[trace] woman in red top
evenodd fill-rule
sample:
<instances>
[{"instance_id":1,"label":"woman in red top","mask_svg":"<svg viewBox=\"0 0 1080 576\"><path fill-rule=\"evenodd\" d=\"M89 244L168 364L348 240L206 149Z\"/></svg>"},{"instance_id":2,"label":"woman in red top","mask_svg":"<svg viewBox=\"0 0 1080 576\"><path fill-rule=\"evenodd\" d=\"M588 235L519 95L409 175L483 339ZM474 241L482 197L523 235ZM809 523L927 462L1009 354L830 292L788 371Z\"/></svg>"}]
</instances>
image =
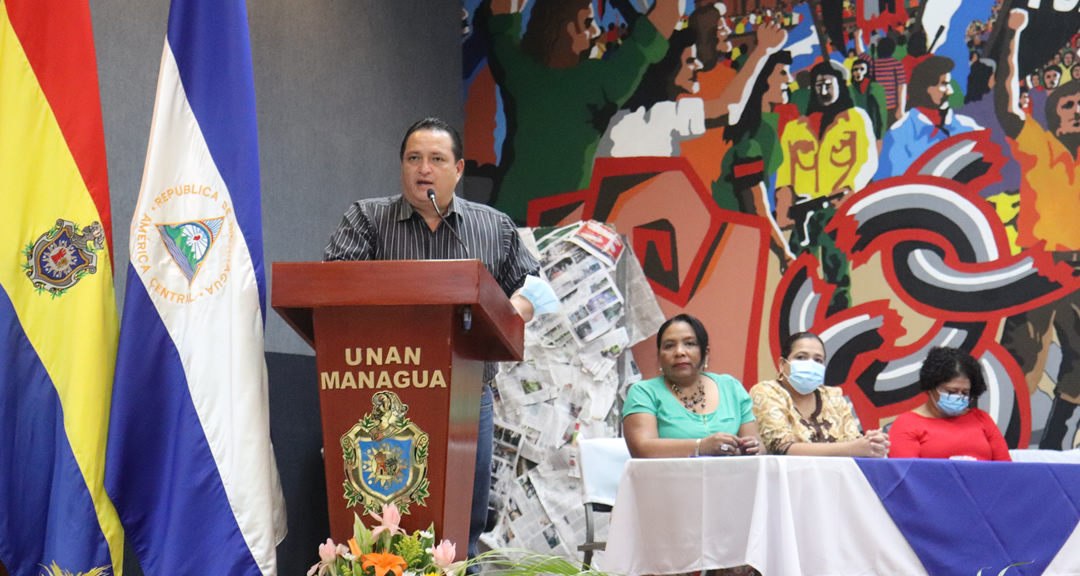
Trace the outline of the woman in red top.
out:
<instances>
[{"instance_id":1,"label":"woman in red top","mask_svg":"<svg viewBox=\"0 0 1080 576\"><path fill-rule=\"evenodd\" d=\"M936 347L930 351L920 371L920 388L928 394L927 402L913 411L899 415L888 432L892 443L889 457L894 458L947 458L969 460L987 460L1010 461L1008 448L1001 433L989 415L973 405L986 390L986 385L980 365L969 353L954 348Z\"/></svg>"}]
</instances>

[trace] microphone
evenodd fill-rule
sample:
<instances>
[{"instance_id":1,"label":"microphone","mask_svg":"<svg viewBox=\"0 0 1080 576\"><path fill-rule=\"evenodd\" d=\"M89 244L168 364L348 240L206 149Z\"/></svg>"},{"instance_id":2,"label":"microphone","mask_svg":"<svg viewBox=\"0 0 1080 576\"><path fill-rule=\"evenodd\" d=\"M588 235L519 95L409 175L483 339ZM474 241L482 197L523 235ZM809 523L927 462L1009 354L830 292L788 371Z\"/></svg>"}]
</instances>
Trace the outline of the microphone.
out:
<instances>
[{"instance_id":1,"label":"microphone","mask_svg":"<svg viewBox=\"0 0 1080 576\"><path fill-rule=\"evenodd\" d=\"M438 206L436 200L436 191L432 188L427 189L427 195L442 223L447 226L456 240L463 248L466 255L466 259L471 259L472 257L468 247L463 241L454 228L445 218Z\"/></svg>"}]
</instances>

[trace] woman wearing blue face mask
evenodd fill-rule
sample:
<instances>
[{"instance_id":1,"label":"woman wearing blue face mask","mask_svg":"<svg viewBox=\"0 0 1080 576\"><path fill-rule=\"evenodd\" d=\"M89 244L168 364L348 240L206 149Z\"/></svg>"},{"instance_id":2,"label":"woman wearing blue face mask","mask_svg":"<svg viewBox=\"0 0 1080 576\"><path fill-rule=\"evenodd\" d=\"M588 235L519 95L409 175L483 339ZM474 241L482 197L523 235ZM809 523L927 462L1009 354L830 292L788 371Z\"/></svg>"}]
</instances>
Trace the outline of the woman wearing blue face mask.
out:
<instances>
[{"instance_id":1,"label":"woman wearing blue face mask","mask_svg":"<svg viewBox=\"0 0 1080 576\"><path fill-rule=\"evenodd\" d=\"M860 433L854 417L839 388L823 386L826 360L824 345L818 336L807 331L790 335L781 345L781 357L778 362L779 373L776 379L757 383L750 392L761 438L770 454L865 457L886 457L890 445L888 436L879 430L871 430L865 436Z\"/></svg>"},{"instance_id":2,"label":"woman wearing blue face mask","mask_svg":"<svg viewBox=\"0 0 1080 576\"><path fill-rule=\"evenodd\" d=\"M920 388L928 394L928 401L911 412L900 415L891 426L892 443L891 458L948 458L970 460L1011 460L1006 443L999 429L988 414L973 405L987 389L982 371L977 361L969 353L953 348L938 347L931 349L920 371Z\"/></svg>"}]
</instances>

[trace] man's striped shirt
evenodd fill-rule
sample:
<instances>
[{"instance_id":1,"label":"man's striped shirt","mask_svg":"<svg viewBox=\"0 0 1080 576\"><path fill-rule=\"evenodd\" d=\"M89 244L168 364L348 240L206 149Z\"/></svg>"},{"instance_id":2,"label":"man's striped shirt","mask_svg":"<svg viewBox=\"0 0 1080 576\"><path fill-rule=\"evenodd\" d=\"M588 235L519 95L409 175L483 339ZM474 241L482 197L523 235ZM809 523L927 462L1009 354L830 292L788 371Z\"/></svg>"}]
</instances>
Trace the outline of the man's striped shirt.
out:
<instances>
[{"instance_id":1,"label":"man's striped shirt","mask_svg":"<svg viewBox=\"0 0 1080 576\"><path fill-rule=\"evenodd\" d=\"M859 55L860 59L869 63L872 68L873 80L881 84L885 92L887 109L893 109L900 106L901 86L908 83L908 78L903 65L900 61L893 58L874 58L865 52Z\"/></svg>"},{"instance_id":2,"label":"man's striped shirt","mask_svg":"<svg viewBox=\"0 0 1080 576\"><path fill-rule=\"evenodd\" d=\"M445 215L446 222L431 230L420 213L402 196L358 200L345 213L342 223L330 239L324 253L324 260L414 260L479 259L508 297L523 285L526 275L538 275L539 263L525 248L511 219L493 208L456 197L452 199ZM497 371L495 363L485 365L484 380L489 383ZM455 228L468 251L455 239L447 223Z\"/></svg>"}]
</instances>

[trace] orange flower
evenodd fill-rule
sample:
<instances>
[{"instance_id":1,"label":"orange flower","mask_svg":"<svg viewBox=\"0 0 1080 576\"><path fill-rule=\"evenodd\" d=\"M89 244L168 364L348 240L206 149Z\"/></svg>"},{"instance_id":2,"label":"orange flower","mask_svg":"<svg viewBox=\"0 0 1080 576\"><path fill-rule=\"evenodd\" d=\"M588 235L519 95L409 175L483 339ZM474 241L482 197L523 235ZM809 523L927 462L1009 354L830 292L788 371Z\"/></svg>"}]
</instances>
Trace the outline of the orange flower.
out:
<instances>
[{"instance_id":1,"label":"orange flower","mask_svg":"<svg viewBox=\"0 0 1080 576\"><path fill-rule=\"evenodd\" d=\"M375 571L375 576L385 576L388 572L392 572L398 576L402 576L403 569L408 565L402 557L389 553L370 553L361 557L363 569L374 567Z\"/></svg>"},{"instance_id":2,"label":"orange flower","mask_svg":"<svg viewBox=\"0 0 1080 576\"><path fill-rule=\"evenodd\" d=\"M350 551L354 556L359 557L361 556L361 551L359 546L355 538L351 538L348 540L348 544Z\"/></svg>"}]
</instances>

